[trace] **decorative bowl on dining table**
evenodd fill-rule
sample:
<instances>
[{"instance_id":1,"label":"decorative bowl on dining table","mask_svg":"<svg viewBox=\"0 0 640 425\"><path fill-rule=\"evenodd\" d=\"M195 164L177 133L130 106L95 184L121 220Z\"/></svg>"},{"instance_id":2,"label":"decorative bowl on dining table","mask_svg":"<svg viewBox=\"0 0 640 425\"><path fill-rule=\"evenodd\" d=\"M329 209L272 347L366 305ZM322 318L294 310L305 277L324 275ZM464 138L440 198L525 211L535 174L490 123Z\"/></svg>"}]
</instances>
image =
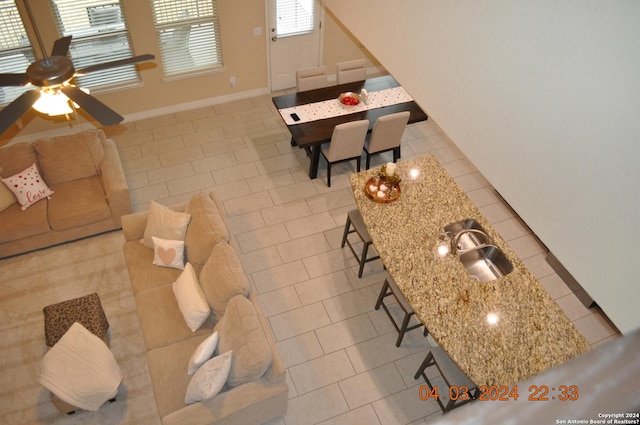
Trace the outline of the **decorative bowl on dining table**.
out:
<instances>
[{"instance_id":1,"label":"decorative bowl on dining table","mask_svg":"<svg viewBox=\"0 0 640 425\"><path fill-rule=\"evenodd\" d=\"M341 106L348 108L358 106L361 102L361 98L358 93L350 92L344 92L339 95L338 100Z\"/></svg>"}]
</instances>

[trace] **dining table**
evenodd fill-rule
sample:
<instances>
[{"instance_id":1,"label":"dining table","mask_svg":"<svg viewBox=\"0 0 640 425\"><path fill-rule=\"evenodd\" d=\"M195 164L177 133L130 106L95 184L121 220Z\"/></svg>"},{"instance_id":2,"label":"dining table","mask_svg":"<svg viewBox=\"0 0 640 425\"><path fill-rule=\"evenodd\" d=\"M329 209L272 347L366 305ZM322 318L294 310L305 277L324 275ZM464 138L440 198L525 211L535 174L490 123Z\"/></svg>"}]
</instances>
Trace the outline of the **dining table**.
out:
<instances>
[{"instance_id":1,"label":"dining table","mask_svg":"<svg viewBox=\"0 0 640 425\"><path fill-rule=\"evenodd\" d=\"M352 121L365 119L369 121L369 132L373 129L376 121L379 117L393 113L406 111L410 112L408 123L413 123L427 120L428 116L396 80L390 74L378 77L306 91L274 96L272 101L289 130L292 137L292 144L310 151L309 177L314 180L317 176L320 154L320 146L324 143L330 142L333 131L336 125ZM344 107L338 100L340 94L350 92L360 94L363 88L368 93L369 103L362 102L358 105L351 107Z\"/></svg>"},{"instance_id":2,"label":"dining table","mask_svg":"<svg viewBox=\"0 0 640 425\"><path fill-rule=\"evenodd\" d=\"M541 373L589 350L591 346L584 337L502 237L434 156L426 155L398 161L394 171L399 179L393 199L386 196L377 197L371 182L384 175L381 166L350 175L352 193L374 246L387 271L434 340L469 379L479 387L506 386L510 390L516 388L518 382ZM443 231L448 224L474 219L481 226L493 245L502 252L514 268L506 274L489 281L480 281L468 271L451 245L450 236ZM530 388L520 388L521 395L529 396Z\"/></svg>"}]
</instances>

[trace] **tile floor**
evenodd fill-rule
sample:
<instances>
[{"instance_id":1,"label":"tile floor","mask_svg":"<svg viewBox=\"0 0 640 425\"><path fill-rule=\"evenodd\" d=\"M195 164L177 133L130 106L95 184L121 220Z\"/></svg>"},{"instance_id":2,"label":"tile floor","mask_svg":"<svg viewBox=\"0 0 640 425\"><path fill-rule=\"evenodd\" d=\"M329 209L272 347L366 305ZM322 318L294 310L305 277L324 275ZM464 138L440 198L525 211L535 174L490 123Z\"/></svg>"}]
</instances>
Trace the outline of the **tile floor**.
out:
<instances>
[{"instance_id":1,"label":"tile floor","mask_svg":"<svg viewBox=\"0 0 640 425\"><path fill-rule=\"evenodd\" d=\"M288 412L284 418L273 421L271 425L344 424L422 424L436 421L442 415L434 400L421 401L418 396L419 382L412 378L431 344L418 329L406 335L400 347L395 346L396 333L384 312L373 308L385 275L379 262L368 263L362 278L357 278L357 265L348 248L340 249L340 243L347 211L355 207L347 176L356 165L342 164L335 167L331 189L326 186L326 167L321 159L319 177L313 181L307 177L308 161L303 150L290 146L288 134L268 95L130 123L118 134L109 134L118 145L136 211L145 210L152 199L168 205L185 201L193 192L215 190L222 200L245 268L254 285L288 370L290 397ZM616 332L598 311L585 308L546 262L544 249L495 193L489 183L464 156L433 121L408 125L403 137L402 158L431 153L440 161L517 253L590 342L597 345L616 337ZM374 165L390 161L389 153L375 160Z\"/></svg>"}]
</instances>

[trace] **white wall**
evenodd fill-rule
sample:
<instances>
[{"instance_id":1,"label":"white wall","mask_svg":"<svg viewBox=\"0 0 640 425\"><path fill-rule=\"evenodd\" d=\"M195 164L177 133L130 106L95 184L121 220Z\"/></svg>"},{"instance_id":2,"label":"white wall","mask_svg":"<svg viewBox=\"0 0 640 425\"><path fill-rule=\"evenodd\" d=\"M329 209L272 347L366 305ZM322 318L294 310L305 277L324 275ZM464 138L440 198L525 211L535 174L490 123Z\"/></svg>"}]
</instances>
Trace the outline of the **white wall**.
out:
<instances>
[{"instance_id":1,"label":"white wall","mask_svg":"<svg viewBox=\"0 0 640 425\"><path fill-rule=\"evenodd\" d=\"M325 5L341 20L390 73L396 77L496 188L603 309L624 334L640 326L640 120L640 2L633 0L622 1L570 0L507 1L373 0L324 0Z\"/></svg>"}]
</instances>

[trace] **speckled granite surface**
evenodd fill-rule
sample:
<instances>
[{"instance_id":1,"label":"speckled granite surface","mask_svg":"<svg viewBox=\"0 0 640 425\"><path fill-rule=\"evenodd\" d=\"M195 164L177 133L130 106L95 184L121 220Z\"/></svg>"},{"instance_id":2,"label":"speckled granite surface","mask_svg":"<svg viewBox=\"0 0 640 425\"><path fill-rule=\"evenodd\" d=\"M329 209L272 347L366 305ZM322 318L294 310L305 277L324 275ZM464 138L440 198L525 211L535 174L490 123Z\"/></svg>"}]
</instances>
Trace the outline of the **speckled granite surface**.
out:
<instances>
[{"instance_id":1,"label":"speckled granite surface","mask_svg":"<svg viewBox=\"0 0 640 425\"><path fill-rule=\"evenodd\" d=\"M397 173L402 177L400 198L392 203L376 203L366 197L364 187L368 179L378 173L378 168L350 175L350 179L355 199L381 259L422 322L426 325L433 337L470 379L478 385L510 385L539 373L589 350L589 344L506 243L433 156L428 156L397 162ZM447 224L469 218L476 219L513 265L512 273L491 282L481 283L472 278L455 255L440 256L437 252L438 238ZM498 316L497 324L489 324L486 317L493 313ZM416 177L411 176L411 169L419 171Z\"/></svg>"}]
</instances>

